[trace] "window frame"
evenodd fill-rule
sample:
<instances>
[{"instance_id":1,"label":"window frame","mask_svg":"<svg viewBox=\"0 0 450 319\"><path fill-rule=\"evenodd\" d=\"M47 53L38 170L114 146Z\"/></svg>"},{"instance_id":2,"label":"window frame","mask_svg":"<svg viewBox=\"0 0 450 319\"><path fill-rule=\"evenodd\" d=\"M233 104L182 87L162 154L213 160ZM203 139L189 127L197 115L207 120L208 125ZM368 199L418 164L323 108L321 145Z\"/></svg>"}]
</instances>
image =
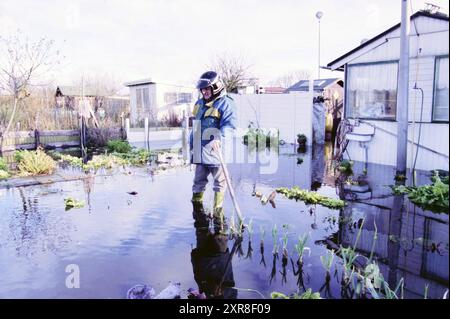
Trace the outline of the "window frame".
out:
<instances>
[{"instance_id":1,"label":"window frame","mask_svg":"<svg viewBox=\"0 0 450 319\"><path fill-rule=\"evenodd\" d=\"M433 82L432 101L432 105L431 122L434 123L449 123L449 120L437 120L434 118L435 114L436 91L437 81L437 74L438 60L444 58L449 58L449 57L448 53L447 55L438 55L434 57L434 73Z\"/></svg>"},{"instance_id":2,"label":"window frame","mask_svg":"<svg viewBox=\"0 0 450 319\"><path fill-rule=\"evenodd\" d=\"M366 62L351 64L346 64L345 71L345 79L344 102L344 118L351 119L357 119L354 117L348 117L348 101L349 93L348 95L349 85L348 79L349 73L349 68L356 66L366 66L370 65L389 64L396 64L397 68L396 91L396 109L394 118L380 118L362 117L358 117L358 119L376 121L397 122L397 114L398 96L399 64L399 60L398 59L394 60L387 60L371 62Z\"/></svg>"}]
</instances>

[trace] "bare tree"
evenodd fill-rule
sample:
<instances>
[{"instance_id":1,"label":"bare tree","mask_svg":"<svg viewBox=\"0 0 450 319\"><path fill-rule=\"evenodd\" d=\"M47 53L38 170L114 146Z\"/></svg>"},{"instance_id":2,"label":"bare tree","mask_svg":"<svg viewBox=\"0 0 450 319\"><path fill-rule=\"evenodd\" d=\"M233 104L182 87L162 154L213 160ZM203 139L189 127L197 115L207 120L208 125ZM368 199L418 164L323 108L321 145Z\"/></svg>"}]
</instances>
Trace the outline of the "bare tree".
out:
<instances>
[{"instance_id":1,"label":"bare tree","mask_svg":"<svg viewBox=\"0 0 450 319\"><path fill-rule=\"evenodd\" d=\"M225 53L224 54L216 56L208 67L211 70L213 70L219 73L227 91L230 92L237 92L237 89L249 77L248 72L250 65L246 63L245 58L241 56L237 56Z\"/></svg>"},{"instance_id":2,"label":"bare tree","mask_svg":"<svg viewBox=\"0 0 450 319\"><path fill-rule=\"evenodd\" d=\"M278 77L275 81L271 82L271 85L278 86L285 88L288 88L294 84L302 80L308 80L312 77L309 71L300 69L289 73L282 76Z\"/></svg>"},{"instance_id":3,"label":"bare tree","mask_svg":"<svg viewBox=\"0 0 450 319\"><path fill-rule=\"evenodd\" d=\"M4 137L10 129L17 111L18 106L23 100L29 96L31 87L36 84L36 81L50 71L51 67L55 64L59 51L53 52L53 41L45 38L42 38L35 42L30 42L27 38L23 39L19 31L16 35L6 38L0 37L0 93L10 95L13 99L13 108L9 120L4 128L0 126L0 152L3 148Z\"/></svg>"}]
</instances>

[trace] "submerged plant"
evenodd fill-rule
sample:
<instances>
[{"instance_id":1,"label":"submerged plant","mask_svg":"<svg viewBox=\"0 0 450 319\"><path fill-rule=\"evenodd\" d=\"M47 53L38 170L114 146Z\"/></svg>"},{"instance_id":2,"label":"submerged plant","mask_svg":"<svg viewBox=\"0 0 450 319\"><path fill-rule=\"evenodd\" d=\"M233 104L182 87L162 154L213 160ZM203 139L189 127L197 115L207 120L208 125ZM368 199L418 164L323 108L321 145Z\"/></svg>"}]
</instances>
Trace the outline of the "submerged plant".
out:
<instances>
[{"instance_id":1,"label":"submerged plant","mask_svg":"<svg viewBox=\"0 0 450 319\"><path fill-rule=\"evenodd\" d=\"M80 201L72 198L66 198L68 199L64 199L65 205L65 209L66 211L71 209L74 208L79 208L84 207L85 203L84 201Z\"/></svg>"},{"instance_id":2,"label":"submerged plant","mask_svg":"<svg viewBox=\"0 0 450 319\"><path fill-rule=\"evenodd\" d=\"M272 292L271 294L271 298L274 299L321 299L320 294L319 292L313 293L311 288L308 288L304 293L300 295L296 293L291 295L292 296L288 296L282 293L278 292Z\"/></svg>"},{"instance_id":3,"label":"submerged plant","mask_svg":"<svg viewBox=\"0 0 450 319\"><path fill-rule=\"evenodd\" d=\"M310 247L306 247L306 245L309 235L308 234L304 234L304 235L299 236L297 244L295 244L295 248L297 252L298 256L298 260L300 264L303 264L303 257L305 249L310 251Z\"/></svg>"},{"instance_id":4,"label":"submerged plant","mask_svg":"<svg viewBox=\"0 0 450 319\"><path fill-rule=\"evenodd\" d=\"M277 226L275 223L272 229L273 248L273 252L272 250L273 255L278 255L278 233Z\"/></svg>"},{"instance_id":5,"label":"submerged plant","mask_svg":"<svg viewBox=\"0 0 450 319\"><path fill-rule=\"evenodd\" d=\"M331 209L340 209L345 206L345 202L339 199L333 199L326 196L321 195L316 192L309 191L303 190L296 186L295 186L290 189L288 188L277 188L276 191L277 192L284 195L289 199L294 199L297 201L299 200L304 202L308 205L314 204L312 205L318 204Z\"/></svg>"},{"instance_id":6,"label":"submerged plant","mask_svg":"<svg viewBox=\"0 0 450 319\"><path fill-rule=\"evenodd\" d=\"M283 258L286 258L286 262L287 262L288 250L287 251L288 237L288 227L290 227L286 224L285 223L282 227L283 231L283 238L282 236L283 244L283 254L282 252Z\"/></svg>"},{"instance_id":7,"label":"submerged plant","mask_svg":"<svg viewBox=\"0 0 450 319\"><path fill-rule=\"evenodd\" d=\"M329 273L332 265L335 254L334 250L332 249L331 251L327 251L327 255L325 256L320 256L321 261L324 268L327 272L328 273Z\"/></svg>"}]
</instances>

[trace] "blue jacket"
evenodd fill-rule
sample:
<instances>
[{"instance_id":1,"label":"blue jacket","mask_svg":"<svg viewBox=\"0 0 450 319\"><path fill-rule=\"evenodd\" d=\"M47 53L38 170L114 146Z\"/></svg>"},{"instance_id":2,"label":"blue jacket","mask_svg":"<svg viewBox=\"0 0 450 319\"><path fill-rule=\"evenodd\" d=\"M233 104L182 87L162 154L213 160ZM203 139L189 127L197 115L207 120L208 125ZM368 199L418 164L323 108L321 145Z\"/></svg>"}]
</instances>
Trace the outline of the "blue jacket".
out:
<instances>
[{"instance_id":1,"label":"blue jacket","mask_svg":"<svg viewBox=\"0 0 450 319\"><path fill-rule=\"evenodd\" d=\"M215 166L219 166L220 164L218 157L211 153L207 145L209 143L216 138L222 141L222 149L233 146L230 142L232 139L234 130L236 129L236 109L235 104L232 98L226 94L225 89L217 98L210 102L205 103L203 99L199 99L196 103L193 110L194 120L200 121L200 125L196 126L195 121L193 121L193 128L190 134L190 147L192 152L191 163ZM204 131L211 128L215 128L220 134L213 136L204 136ZM201 148L199 147L194 148L197 143L194 144L193 138L194 132L196 137L203 137L206 139L201 139ZM201 128L201 135L197 133L199 128Z\"/></svg>"}]
</instances>

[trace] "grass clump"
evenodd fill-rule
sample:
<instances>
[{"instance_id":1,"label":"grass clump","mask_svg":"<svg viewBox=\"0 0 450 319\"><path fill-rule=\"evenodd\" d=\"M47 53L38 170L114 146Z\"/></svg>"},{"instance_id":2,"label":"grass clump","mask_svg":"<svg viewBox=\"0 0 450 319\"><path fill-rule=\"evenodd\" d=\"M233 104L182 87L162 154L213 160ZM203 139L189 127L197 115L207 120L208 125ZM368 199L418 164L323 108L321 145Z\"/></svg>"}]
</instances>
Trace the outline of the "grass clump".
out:
<instances>
[{"instance_id":1,"label":"grass clump","mask_svg":"<svg viewBox=\"0 0 450 319\"><path fill-rule=\"evenodd\" d=\"M332 209L340 209L345 206L345 202L338 199L334 199L321 195L316 192L309 191L303 190L296 186L290 189L288 188L277 188L275 192L282 194L290 199L295 199L296 201L300 200L304 202L308 205L314 205L318 204L325 207Z\"/></svg>"},{"instance_id":2,"label":"grass clump","mask_svg":"<svg viewBox=\"0 0 450 319\"><path fill-rule=\"evenodd\" d=\"M45 175L53 173L56 167L56 162L42 150L40 149L34 151L16 151L14 156L17 163L17 168L21 176Z\"/></svg>"}]
</instances>

